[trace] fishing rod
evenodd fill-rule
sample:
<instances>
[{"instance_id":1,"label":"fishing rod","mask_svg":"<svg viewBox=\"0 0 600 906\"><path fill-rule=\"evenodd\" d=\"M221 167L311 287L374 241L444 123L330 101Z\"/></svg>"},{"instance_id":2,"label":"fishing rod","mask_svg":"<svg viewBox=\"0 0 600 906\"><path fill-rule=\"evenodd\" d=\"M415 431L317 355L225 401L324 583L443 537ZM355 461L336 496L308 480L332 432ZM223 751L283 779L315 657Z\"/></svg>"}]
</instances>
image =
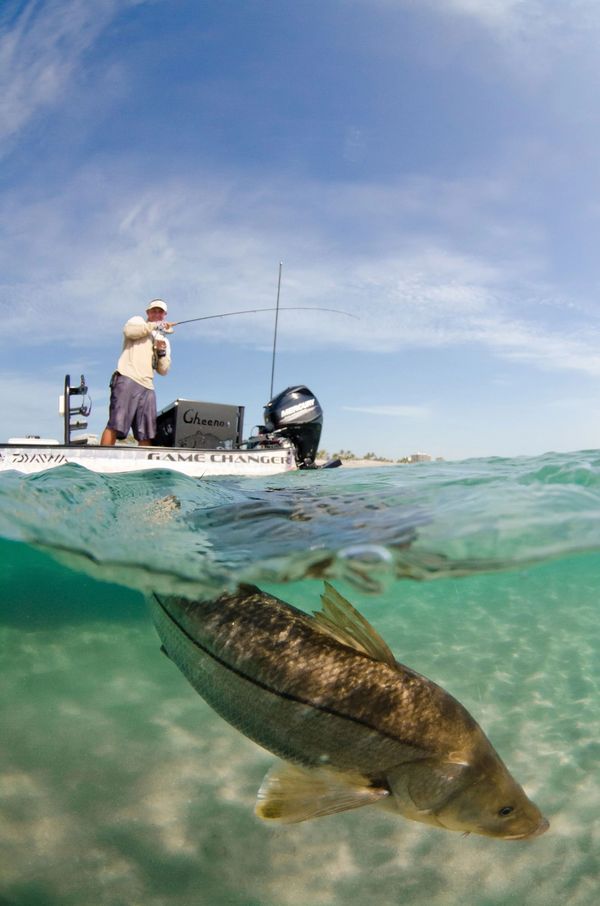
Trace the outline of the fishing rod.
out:
<instances>
[{"instance_id":1,"label":"fishing rod","mask_svg":"<svg viewBox=\"0 0 600 906\"><path fill-rule=\"evenodd\" d=\"M340 314L353 318L359 319L357 315L342 310L320 307L287 306L281 307L276 307L260 308L248 310L243 310L193 318L171 323L173 327L184 324L197 322L207 320L252 313L295 310L329 312Z\"/></svg>"},{"instance_id":2,"label":"fishing rod","mask_svg":"<svg viewBox=\"0 0 600 906\"><path fill-rule=\"evenodd\" d=\"M335 313L359 320L358 316L343 310L324 307L296 306L288 306L280 307L280 300L282 269L283 262L279 261L279 267L276 306L235 311L197 317L174 322L170 322L168 330L163 331L170 334L174 327L186 324L227 317L254 313L275 312L275 317L271 372L270 399L273 395L273 391L276 350L279 311L313 311Z\"/></svg>"}]
</instances>

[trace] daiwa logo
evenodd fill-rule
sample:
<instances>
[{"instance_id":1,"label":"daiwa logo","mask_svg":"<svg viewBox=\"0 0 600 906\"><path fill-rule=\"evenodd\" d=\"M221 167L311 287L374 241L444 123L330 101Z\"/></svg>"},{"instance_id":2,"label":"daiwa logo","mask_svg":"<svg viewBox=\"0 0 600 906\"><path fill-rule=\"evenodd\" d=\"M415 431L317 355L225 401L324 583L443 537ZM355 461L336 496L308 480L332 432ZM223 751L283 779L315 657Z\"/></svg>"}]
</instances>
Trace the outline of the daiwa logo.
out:
<instances>
[{"instance_id":1,"label":"daiwa logo","mask_svg":"<svg viewBox=\"0 0 600 906\"><path fill-rule=\"evenodd\" d=\"M12 455L12 463L22 464L29 463L51 464L55 465L60 464L67 463L68 461L65 455L61 453L56 453L34 452L15 451Z\"/></svg>"},{"instance_id":2,"label":"daiwa logo","mask_svg":"<svg viewBox=\"0 0 600 906\"><path fill-rule=\"evenodd\" d=\"M311 408L315 405L316 399L312 398L303 402L296 404L281 411L281 417L286 418L291 415L293 415Z\"/></svg>"}]
</instances>

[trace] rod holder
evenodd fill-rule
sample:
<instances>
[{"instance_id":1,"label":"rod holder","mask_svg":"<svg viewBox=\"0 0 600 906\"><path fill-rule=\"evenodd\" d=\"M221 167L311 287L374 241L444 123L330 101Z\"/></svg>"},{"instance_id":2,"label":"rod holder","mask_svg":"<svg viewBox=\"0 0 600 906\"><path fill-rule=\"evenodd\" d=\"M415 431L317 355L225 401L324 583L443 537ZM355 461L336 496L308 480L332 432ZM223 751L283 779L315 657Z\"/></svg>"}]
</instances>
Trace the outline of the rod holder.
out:
<instances>
[{"instance_id":1,"label":"rod holder","mask_svg":"<svg viewBox=\"0 0 600 906\"><path fill-rule=\"evenodd\" d=\"M71 432L74 431L84 430L87 426L87 422L83 421L72 421L73 416L82 416L87 419L91 412L91 404L86 405L85 400L88 390L84 375L81 375L79 386L71 386L71 378L69 374L65 375L63 405L64 437L64 443L67 447L73 444L83 444L87 443L87 439L83 438L77 439L71 439ZM71 405L71 396L81 396L82 398L80 405Z\"/></svg>"}]
</instances>

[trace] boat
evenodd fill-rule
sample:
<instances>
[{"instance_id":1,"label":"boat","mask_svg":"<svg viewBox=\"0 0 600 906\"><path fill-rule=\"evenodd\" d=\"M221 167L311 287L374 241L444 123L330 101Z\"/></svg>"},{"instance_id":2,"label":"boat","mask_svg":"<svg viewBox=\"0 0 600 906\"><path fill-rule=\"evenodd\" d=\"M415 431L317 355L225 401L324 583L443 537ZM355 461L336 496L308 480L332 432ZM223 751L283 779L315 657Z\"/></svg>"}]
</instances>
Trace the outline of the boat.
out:
<instances>
[{"instance_id":1,"label":"boat","mask_svg":"<svg viewBox=\"0 0 600 906\"><path fill-rule=\"evenodd\" d=\"M90 443L88 438L73 434L87 429L87 422L73 419L87 418L92 413L84 374L78 385L72 386L70 375L66 375L59 409L64 421L64 441L31 435L13 438L0 445L0 471L14 470L25 474L34 474L68 464L76 464L94 472L109 474L139 472L150 470L167 470L196 478L228 475L237 476L267 476L299 469L313 469L322 428L323 412L318 400L305 385L290 386L268 402L264 409L264 421L247 440L242 440L244 407L178 398L158 413L156 442L151 446L139 446L126 443L106 446ZM332 460L319 468L331 468L341 464L339 460Z\"/></svg>"}]
</instances>

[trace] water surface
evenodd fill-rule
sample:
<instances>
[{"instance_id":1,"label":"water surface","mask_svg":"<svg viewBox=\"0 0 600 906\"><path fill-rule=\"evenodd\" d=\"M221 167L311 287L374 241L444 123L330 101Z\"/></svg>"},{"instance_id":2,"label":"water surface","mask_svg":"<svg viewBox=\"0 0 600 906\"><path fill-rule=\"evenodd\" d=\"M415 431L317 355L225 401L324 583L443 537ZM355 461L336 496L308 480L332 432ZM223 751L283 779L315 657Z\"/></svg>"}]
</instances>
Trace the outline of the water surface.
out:
<instances>
[{"instance_id":1,"label":"water surface","mask_svg":"<svg viewBox=\"0 0 600 906\"><path fill-rule=\"evenodd\" d=\"M528 459L499 459L293 474L272 478L194 480L164 472L104 477L71 465L29 478L12 472L0 475L0 545L3 586L0 627L3 679L0 690L0 903L12 906L187 906L194 904L245 906L332 906L349 903L497 906L511 904L592 906L600 896L599 692L600 452L586 451ZM308 611L317 610L324 577L348 596L390 644L398 659L435 680L463 702L481 724L511 770L552 823L548 833L532 841L508 842L448 833L370 807L290 827L267 827L252 816L255 793L274 758L232 729L210 710L160 650L144 598L152 591L212 596L247 580Z\"/></svg>"}]
</instances>

